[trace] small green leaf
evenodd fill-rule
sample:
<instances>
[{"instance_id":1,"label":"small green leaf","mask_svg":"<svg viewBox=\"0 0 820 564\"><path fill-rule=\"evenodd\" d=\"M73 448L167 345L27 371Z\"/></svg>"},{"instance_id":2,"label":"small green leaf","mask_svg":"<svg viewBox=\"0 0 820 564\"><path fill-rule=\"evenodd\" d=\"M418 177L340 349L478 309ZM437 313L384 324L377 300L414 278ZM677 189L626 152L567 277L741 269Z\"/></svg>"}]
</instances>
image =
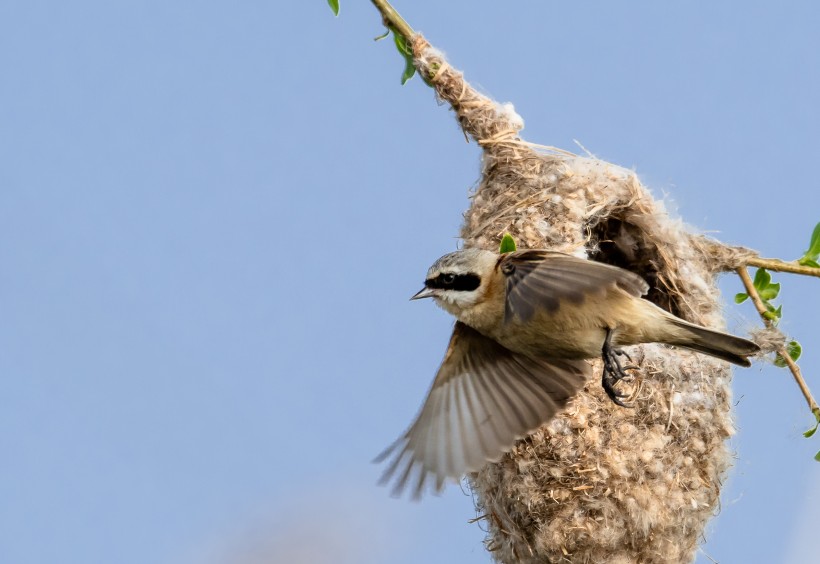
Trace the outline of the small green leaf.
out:
<instances>
[{"instance_id":1,"label":"small green leaf","mask_svg":"<svg viewBox=\"0 0 820 564\"><path fill-rule=\"evenodd\" d=\"M340 7L339 4L339 0L327 0L328 4L331 8L335 16L338 16Z\"/></svg>"},{"instance_id":2,"label":"small green leaf","mask_svg":"<svg viewBox=\"0 0 820 564\"><path fill-rule=\"evenodd\" d=\"M406 60L405 68L402 74L401 80L401 84L404 85L409 80L413 77L416 71L415 65L413 64L412 59Z\"/></svg>"},{"instance_id":3,"label":"small green leaf","mask_svg":"<svg viewBox=\"0 0 820 564\"><path fill-rule=\"evenodd\" d=\"M791 340L786 346L787 352L790 358L795 362L799 359L802 354L802 346L795 340ZM786 361L782 356L778 354L775 359L774 362L775 365L782 368L786 366ZM820 424L820 421L817 422Z\"/></svg>"},{"instance_id":4,"label":"small green leaf","mask_svg":"<svg viewBox=\"0 0 820 564\"><path fill-rule=\"evenodd\" d=\"M816 461L820 462L820 451L818 451L814 458Z\"/></svg>"},{"instance_id":5,"label":"small green leaf","mask_svg":"<svg viewBox=\"0 0 820 564\"><path fill-rule=\"evenodd\" d=\"M748 294L744 293L739 293L735 295L734 300L736 304L738 304L742 303L748 299L749 298Z\"/></svg>"},{"instance_id":6,"label":"small green leaf","mask_svg":"<svg viewBox=\"0 0 820 564\"><path fill-rule=\"evenodd\" d=\"M374 41L380 41L388 37L390 33L390 29L388 27L382 35L380 35L374 38Z\"/></svg>"},{"instance_id":7,"label":"small green leaf","mask_svg":"<svg viewBox=\"0 0 820 564\"><path fill-rule=\"evenodd\" d=\"M819 264L814 260L804 257L797 262L801 265L806 266L808 266L814 268L820 268L820 264Z\"/></svg>"},{"instance_id":8,"label":"small green leaf","mask_svg":"<svg viewBox=\"0 0 820 564\"><path fill-rule=\"evenodd\" d=\"M405 68L402 74L401 83L403 85L414 76L416 69L413 60L412 48L407 43L406 38L394 30L393 34L394 36L394 41L398 51L405 58Z\"/></svg>"},{"instance_id":9,"label":"small green leaf","mask_svg":"<svg viewBox=\"0 0 820 564\"><path fill-rule=\"evenodd\" d=\"M780 283L772 283L760 291L760 296L763 301L768 301L774 299L778 296L780 289Z\"/></svg>"},{"instance_id":10,"label":"small green leaf","mask_svg":"<svg viewBox=\"0 0 820 564\"><path fill-rule=\"evenodd\" d=\"M764 301L764 304L767 310L767 311L762 314L765 318L773 322L774 325L777 325L778 320L782 317L782 305L775 308L770 302Z\"/></svg>"},{"instance_id":11,"label":"small green leaf","mask_svg":"<svg viewBox=\"0 0 820 564\"><path fill-rule=\"evenodd\" d=\"M804 255L806 257L815 260L820 256L820 221L814 229L811 237L810 244L809 248Z\"/></svg>"},{"instance_id":12,"label":"small green leaf","mask_svg":"<svg viewBox=\"0 0 820 564\"><path fill-rule=\"evenodd\" d=\"M516 243L513 237L509 233L505 233L502 238L500 245L499 253L503 254L516 251Z\"/></svg>"},{"instance_id":13,"label":"small green leaf","mask_svg":"<svg viewBox=\"0 0 820 564\"><path fill-rule=\"evenodd\" d=\"M789 355L793 361L797 361L802 354L802 347L798 341L792 340L787 347L787 351Z\"/></svg>"},{"instance_id":14,"label":"small green leaf","mask_svg":"<svg viewBox=\"0 0 820 564\"><path fill-rule=\"evenodd\" d=\"M756 273L754 278L753 285L759 292L764 289L770 284L771 280L771 276L765 268L759 268Z\"/></svg>"},{"instance_id":15,"label":"small green leaf","mask_svg":"<svg viewBox=\"0 0 820 564\"><path fill-rule=\"evenodd\" d=\"M805 252L803 257L797 261L798 263L805 266L810 266L816 268L820 268L820 264L817 262L820 257L820 222L814 228L810 241L809 249Z\"/></svg>"},{"instance_id":16,"label":"small green leaf","mask_svg":"<svg viewBox=\"0 0 820 564\"><path fill-rule=\"evenodd\" d=\"M409 55L412 55L412 51L407 44L406 38L402 35L394 31L394 41L398 51L401 55L405 57Z\"/></svg>"},{"instance_id":17,"label":"small green leaf","mask_svg":"<svg viewBox=\"0 0 820 564\"><path fill-rule=\"evenodd\" d=\"M815 411L814 414L816 421L815 425L810 429L803 433L804 437L809 438L814 435L820 425L820 412Z\"/></svg>"},{"instance_id":18,"label":"small green leaf","mask_svg":"<svg viewBox=\"0 0 820 564\"><path fill-rule=\"evenodd\" d=\"M767 318L772 320L776 320L782 318L782 305L775 308L769 301L764 301L763 303L767 310L763 315Z\"/></svg>"}]
</instances>

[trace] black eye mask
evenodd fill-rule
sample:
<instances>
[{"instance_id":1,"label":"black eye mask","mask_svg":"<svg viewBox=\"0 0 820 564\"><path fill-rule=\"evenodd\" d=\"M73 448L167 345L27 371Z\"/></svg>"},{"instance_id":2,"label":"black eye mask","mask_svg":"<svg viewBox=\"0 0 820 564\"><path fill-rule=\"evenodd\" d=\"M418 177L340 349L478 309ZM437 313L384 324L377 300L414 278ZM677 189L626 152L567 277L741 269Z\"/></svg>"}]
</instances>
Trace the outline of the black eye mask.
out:
<instances>
[{"instance_id":1,"label":"black eye mask","mask_svg":"<svg viewBox=\"0 0 820 564\"><path fill-rule=\"evenodd\" d=\"M450 273L441 274L434 278L426 279L425 286L432 289L447 289L459 291L473 291L479 287L481 282L480 277L474 274L459 274L455 275Z\"/></svg>"}]
</instances>

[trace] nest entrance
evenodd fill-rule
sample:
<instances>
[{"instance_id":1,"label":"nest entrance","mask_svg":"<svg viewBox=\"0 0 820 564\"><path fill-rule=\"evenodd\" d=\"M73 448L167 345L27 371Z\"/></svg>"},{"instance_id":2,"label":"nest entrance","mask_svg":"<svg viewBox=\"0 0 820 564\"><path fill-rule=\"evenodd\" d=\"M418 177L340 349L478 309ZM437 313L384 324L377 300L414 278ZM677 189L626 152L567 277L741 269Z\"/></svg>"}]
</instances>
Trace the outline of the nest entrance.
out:
<instances>
[{"instance_id":1,"label":"nest entrance","mask_svg":"<svg viewBox=\"0 0 820 564\"><path fill-rule=\"evenodd\" d=\"M620 267L638 274L649 283L650 289L645 297L659 307L679 317L683 317L683 310L680 306L678 295L667 287L661 274L662 259L657 245L637 226L627 221L622 217L613 215L599 219L595 224L588 225L589 240L586 246L589 259Z\"/></svg>"}]
</instances>

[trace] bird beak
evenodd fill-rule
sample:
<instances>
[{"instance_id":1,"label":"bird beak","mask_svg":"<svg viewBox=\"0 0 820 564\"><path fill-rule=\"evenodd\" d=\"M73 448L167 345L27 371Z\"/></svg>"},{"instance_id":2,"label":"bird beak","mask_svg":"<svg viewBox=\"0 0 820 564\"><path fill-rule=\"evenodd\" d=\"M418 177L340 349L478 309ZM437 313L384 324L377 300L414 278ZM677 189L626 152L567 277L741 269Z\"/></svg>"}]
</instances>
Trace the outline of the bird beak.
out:
<instances>
[{"instance_id":1,"label":"bird beak","mask_svg":"<svg viewBox=\"0 0 820 564\"><path fill-rule=\"evenodd\" d=\"M415 300L424 298L433 297L437 294L435 289L425 287L411 297L410 300Z\"/></svg>"}]
</instances>

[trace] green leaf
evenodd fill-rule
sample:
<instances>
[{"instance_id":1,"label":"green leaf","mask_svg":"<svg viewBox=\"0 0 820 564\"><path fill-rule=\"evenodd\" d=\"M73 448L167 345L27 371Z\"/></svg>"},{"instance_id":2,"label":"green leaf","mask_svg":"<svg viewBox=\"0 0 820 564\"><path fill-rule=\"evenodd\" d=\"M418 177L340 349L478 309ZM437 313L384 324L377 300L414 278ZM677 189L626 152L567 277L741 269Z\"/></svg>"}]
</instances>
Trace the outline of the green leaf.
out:
<instances>
[{"instance_id":1,"label":"green leaf","mask_svg":"<svg viewBox=\"0 0 820 564\"><path fill-rule=\"evenodd\" d=\"M763 301L768 301L774 299L778 296L781 287L780 283L772 283L760 291L760 296Z\"/></svg>"},{"instance_id":2,"label":"green leaf","mask_svg":"<svg viewBox=\"0 0 820 564\"><path fill-rule=\"evenodd\" d=\"M388 27L383 34L378 36L374 38L374 41L380 41L388 37L390 33L390 29Z\"/></svg>"},{"instance_id":3,"label":"green leaf","mask_svg":"<svg viewBox=\"0 0 820 564\"><path fill-rule=\"evenodd\" d=\"M805 252L804 257L815 261L820 257L820 223L818 223L814 229L811 237L809 249Z\"/></svg>"},{"instance_id":4,"label":"green leaf","mask_svg":"<svg viewBox=\"0 0 820 564\"><path fill-rule=\"evenodd\" d=\"M759 292L764 289L770 284L771 280L771 275L763 268L759 268L756 273L754 278L753 285Z\"/></svg>"},{"instance_id":5,"label":"green leaf","mask_svg":"<svg viewBox=\"0 0 820 564\"><path fill-rule=\"evenodd\" d=\"M413 77L416 71L415 65L413 64L412 59L406 60L405 68L402 74L401 80L401 84L404 85L409 80Z\"/></svg>"},{"instance_id":6,"label":"green leaf","mask_svg":"<svg viewBox=\"0 0 820 564\"><path fill-rule=\"evenodd\" d=\"M335 16L338 16L340 7L339 4L339 0L327 0L328 4L331 8Z\"/></svg>"},{"instance_id":7,"label":"green leaf","mask_svg":"<svg viewBox=\"0 0 820 564\"><path fill-rule=\"evenodd\" d=\"M394 37L394 42L397 49L402 56L407 56L408 52L408 48L406 38L402 35L394 30L393 29Z\"/></svg>"},{"instance_id":8,"label":"green leaf","mask_svg":"<svg viewBox=\"0 0 820 564\"><path fill-rule=\"evenodd\" d=\"M502 238L500 245L499 253L503 254L516 251L516 243L513 237L509 233L505 233Z\"/></svg>"},{"instance_id":9,"label":"green leaf","mask_svg":"<svg viewBox=\"0 0 820 564\"><path fill-rule=\"evenodd\" d=\"M820 451L818 451L814 458L816 461L820 462Z\"/></svg>"},{"instance_id":10,"label":"green leaf","mask_svg":"<svg viewBox=\"0 0 820 564\"><path fill-rule=\"evenodd\" d=\"M796 362L802 354L802 347L798 341L794 340L789 343L787 347L787 351L792 360Z\"/></svg>"},{"instance_id":11,"label":"green leaf","mask_svg":"<svg viewBox=\"0 0 820 564\"><path fill-rule=\"evenodd\" d=\"M819 264L814 260L804 257L797 262L801 265L816 268L820 268L820 264Z\"/></svg>"},{"instance_id":12,"label":"green leaf","mask_svg":"<svg viewBox=\"0 0 820 564\"><path fill-rule=\"evenodd\" d=\"M802 354L802 346L796 340L792 340L786 345L786 349L789 356L795 362L799 359ZM775 365L782 368L786 366L786 361L782 356L778 354L775 359L774 362ZM817 422L820 424L820 421Z\"/></svg>"},{"instance_id":13,"label":"green leaf","mask_svg":"<svg viewBox=\"0 0 820 564\"><path fill-rule=\"evenodd\" d=\"M820 425L820 412L815 411L814 414L816 421L815 425L810 429L803 433L804 437L809 438L814 435Z\"/></svg>"},{"instance_id":14,"label":"green leaf","mask_svg":"<svg viewBox=\"0 0 820 564\"><path fill-rule=\"evenodd\" d=\"M395 44L399 53L405 58L405 67L402 74L401 83L403 85L414 76L416 69L413 60L412 48L407 43L406 38L394 30L393 32Z\"/></svg>"},{"instance_id":15,"label":"green leaf","mask_svg":"<svg viewBox=\"0 0 820 564\"><path fill-rule=\"evenodd\" d=\"M739 293L735 295L734 300L736 304L738 304L742 303L748 299L749 295L745 293Z\"/></svg>"},{"instance_id":16,"label":"green leaf","mask_svg":"<svg viewBox=\"0 0 820 564\"><path fill-rule=\"evenodd\" d=\"M763 302L767 310L767 311L762 314L765 318L773 322L774 325L777 325L778 320L782 317L782 305L776 308L769 302Z\"/></svg>"},{"instance_id":17,"label":"green leaf","mask_svg":"<svg viewBox=\"0 0 820 564\"><path fill-rule=\"evenodd\" d=\"M763 316L771 320L776 321L782 317L782 305L775 308L771 303L767 301L763 301L764 306L766 307L767 311L763 313Z\"/></svg>"},{"instance_id":18,"label":"green leaf","mask_svg":"<svg viewBox=\"0 0 820 564\"><path fill-rule=\"evenodd\" d=\"M403 57L412 56L412 51L408 45L405 37L399 33L394 31L394 41L398 51Z\"/></svg>"}]
</instances>

